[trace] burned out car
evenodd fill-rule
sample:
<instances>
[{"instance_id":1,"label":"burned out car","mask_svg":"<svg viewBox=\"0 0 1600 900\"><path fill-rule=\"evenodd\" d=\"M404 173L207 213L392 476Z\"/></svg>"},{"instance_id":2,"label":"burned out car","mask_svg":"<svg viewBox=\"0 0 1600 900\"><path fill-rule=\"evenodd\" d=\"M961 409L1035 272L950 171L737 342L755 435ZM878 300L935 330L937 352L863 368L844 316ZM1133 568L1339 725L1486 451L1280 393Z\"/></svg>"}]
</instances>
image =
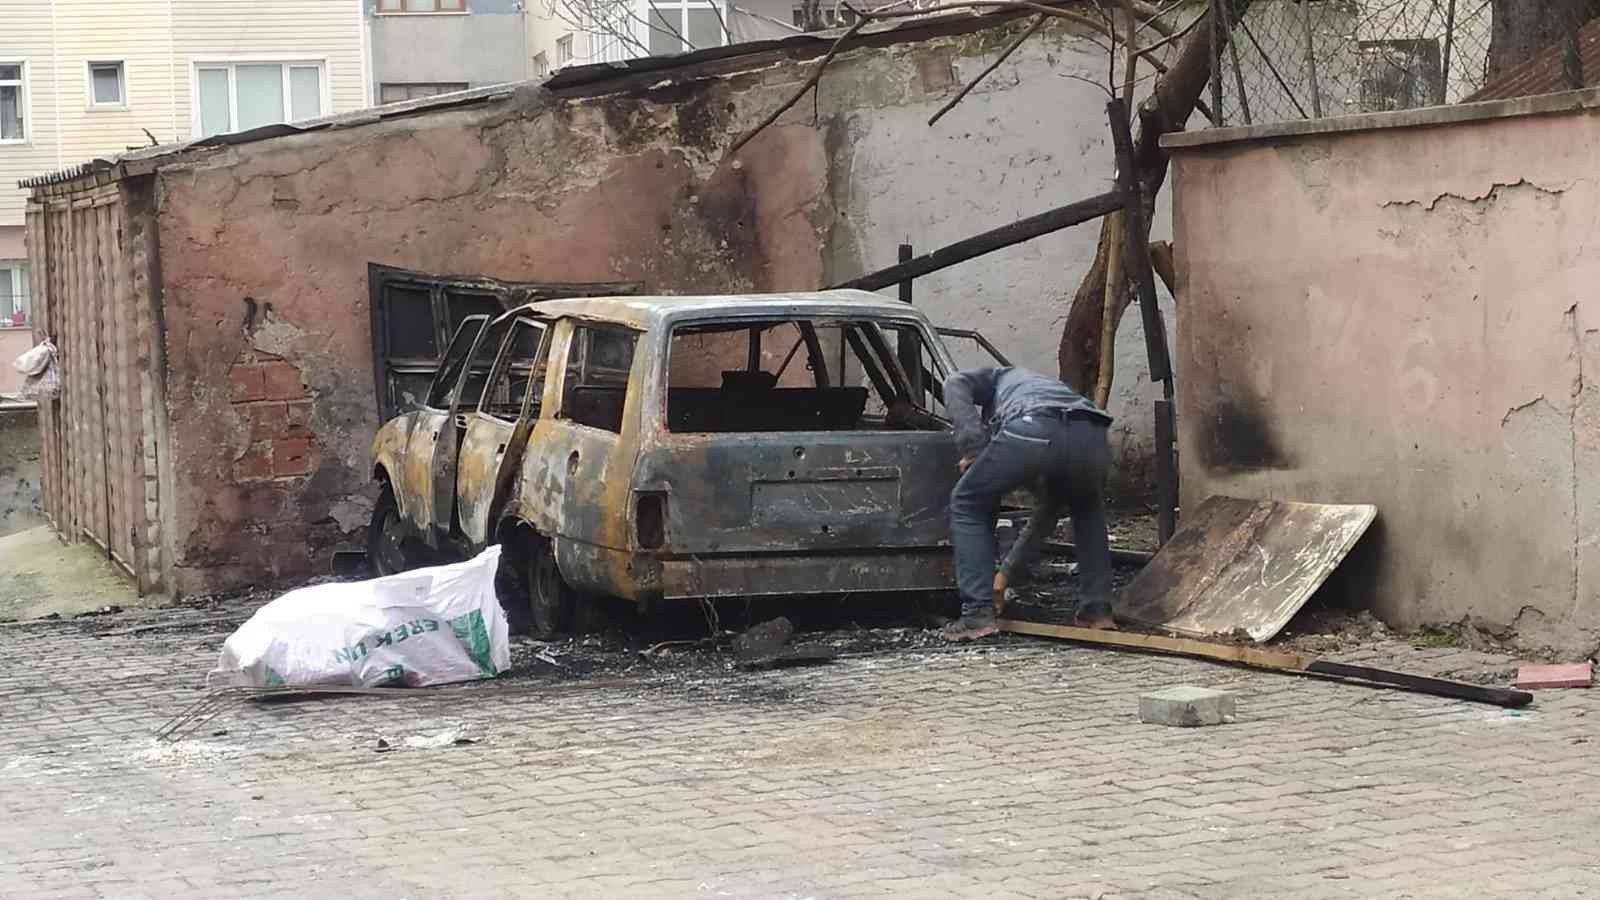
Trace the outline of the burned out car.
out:
<instances>
[{"instance_id":1,"label":"burned out car","mask_svg":"<svg viewBox=\"0 0 1600 900\"><path fill-rule=\"evenodd\" d=\"M373 466L382 490L369 535L369 555L381 573L502 543L503 604L540 635L562 630L585 597L608 596L641 604L686 598L950 589L954 581L946 515L958 457L938 387L957 365L939 330L912 306L856 290L800 294L705 297L611 297L530 303L496 317L471 315L458 328L425 397L382 427L373 445Z\"/></svg>"}]
</instances>

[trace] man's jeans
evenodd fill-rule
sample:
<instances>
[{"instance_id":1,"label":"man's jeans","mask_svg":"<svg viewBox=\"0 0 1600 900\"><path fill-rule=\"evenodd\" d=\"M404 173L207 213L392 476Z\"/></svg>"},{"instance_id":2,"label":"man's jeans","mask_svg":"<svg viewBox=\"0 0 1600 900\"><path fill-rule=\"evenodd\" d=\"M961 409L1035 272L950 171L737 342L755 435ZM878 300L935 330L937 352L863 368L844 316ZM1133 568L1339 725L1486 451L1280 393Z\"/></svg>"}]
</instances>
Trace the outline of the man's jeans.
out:
<instances>
[{"instance_id":1,"label":"man's jeans","mask_svg":"<svg viewBox=\"0 0 1600 900\"><path fill-rule=\"evenodd\" d=\"M1111 564L1104 505L1103 484L1111 462L1107 427L1097 420L1046 413L1018 417L1006 423L957 483L951 495L952 536L963 614L979 611L992 604L995 569L995 526L999 507L1006 494L1023 485L1032 488L1037 505L1026 529L1013 548L1005 566L1008 573L1023 574L1044 541L1049 539L1063 511L1070 512L1079 565L1078 616L1087 618L1111 613Z\"/></svg>"}]
</instances>

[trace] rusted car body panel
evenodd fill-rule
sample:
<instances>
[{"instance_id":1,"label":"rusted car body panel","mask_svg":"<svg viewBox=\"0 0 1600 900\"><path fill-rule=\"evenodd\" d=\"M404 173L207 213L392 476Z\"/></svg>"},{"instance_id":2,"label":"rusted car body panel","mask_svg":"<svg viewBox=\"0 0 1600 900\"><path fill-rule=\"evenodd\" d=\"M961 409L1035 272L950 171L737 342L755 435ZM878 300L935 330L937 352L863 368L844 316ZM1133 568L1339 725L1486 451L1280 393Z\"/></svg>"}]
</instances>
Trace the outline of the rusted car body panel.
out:
<instances>
[{"instance_id":1,"label":"rusted car body panel","mask_svg":"<svg viewBox=\"0 0 1600 900\"><path fill-rule=\"evenodd\" d=\"M470 553L502 538L508 526L524 526L551 542L562 577L578 589L639 601L701 597L946 589L954 582L947 523L949 494L956 478L957 454L949 428L912 402L915 427L879 425L877 430L674 431L668 406L695 392L669 386L669 358L675 329L697 327L752 331L751 370L767 376L758 354L760 329L797 323L846 324L865 356L876 360L875 383L904 401L927 374L936 384L954 370L954 362L927 318L909 306L859 291L687 299L632 296L533 303L482 326L472 358L489 359L498 340L505 343L485 377L492 388L513 357L508 329L538 330L543 342L523 368L532 373L520 415L487 412L462 402L464 387L437 386L429 395L450 403L401 415L383 426L373 446L375 474L392 485L403 519L419 541ZM892 347L881 331L918 334L927 357L917 380L872 349ZM818 395L830 389L820 341L810 325L798 325L818 388L793 389L792 394ZM445 474L437 462L442 448L455 455ZM841 364L835 394L866 390L847 387ZM632 361L624 368L608 368L630 351ZM453 496L452 510L442 514L440 497ZM469 361L458 375L467 384L474 364ZM836 347L843 362L845 337Z\"/></svg>"}]
</instances>

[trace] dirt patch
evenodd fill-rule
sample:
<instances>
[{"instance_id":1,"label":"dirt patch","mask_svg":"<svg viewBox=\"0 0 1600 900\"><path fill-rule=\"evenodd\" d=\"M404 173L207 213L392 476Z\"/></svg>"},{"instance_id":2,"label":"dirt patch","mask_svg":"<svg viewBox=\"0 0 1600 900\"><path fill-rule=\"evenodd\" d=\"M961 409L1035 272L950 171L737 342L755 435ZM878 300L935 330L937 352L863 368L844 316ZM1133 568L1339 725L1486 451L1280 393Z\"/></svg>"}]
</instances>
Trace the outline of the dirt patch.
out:
<instances>
[{"instance_id":1,"label":"dirt patch","mask_svg":"<svg viewBox=\"0 0 1600 900\"><path fill-rule=\"evenodd\" d=\"M838 731L808 734L778 741L771 749L752 756L749 762L777 766L811 765L816 766L843 765L880 759L897 767L905 765L904 754L927 749L937 742L940 733L937 726L904 719L876 719L848 723Z\"/></svg>"}]
</instances>

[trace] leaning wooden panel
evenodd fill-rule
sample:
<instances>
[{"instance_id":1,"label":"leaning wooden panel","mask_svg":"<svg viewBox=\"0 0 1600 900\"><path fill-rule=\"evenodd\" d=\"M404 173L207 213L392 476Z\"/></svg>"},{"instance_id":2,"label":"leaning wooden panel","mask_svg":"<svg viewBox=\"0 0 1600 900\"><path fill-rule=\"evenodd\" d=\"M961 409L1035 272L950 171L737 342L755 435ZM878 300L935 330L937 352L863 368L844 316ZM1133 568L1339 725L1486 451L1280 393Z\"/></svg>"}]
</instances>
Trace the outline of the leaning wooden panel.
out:
<instances>
[{"instance_id":1,"label":"leaning wooden panel","mask_svg":"<svg viewBox=\"0 0 1600 900\"><path fill-rule=\"evenodd\" d=\"M1186 510L1179 529L1121 593L1116 604L1119 618L1194 636L1246 634L1255 641L1267 641L1281 630L1344 558L1373 521L1377 511L1371 504L1338 505L1211 496L1192 512Z\"/></svg>"}]
</instances>

